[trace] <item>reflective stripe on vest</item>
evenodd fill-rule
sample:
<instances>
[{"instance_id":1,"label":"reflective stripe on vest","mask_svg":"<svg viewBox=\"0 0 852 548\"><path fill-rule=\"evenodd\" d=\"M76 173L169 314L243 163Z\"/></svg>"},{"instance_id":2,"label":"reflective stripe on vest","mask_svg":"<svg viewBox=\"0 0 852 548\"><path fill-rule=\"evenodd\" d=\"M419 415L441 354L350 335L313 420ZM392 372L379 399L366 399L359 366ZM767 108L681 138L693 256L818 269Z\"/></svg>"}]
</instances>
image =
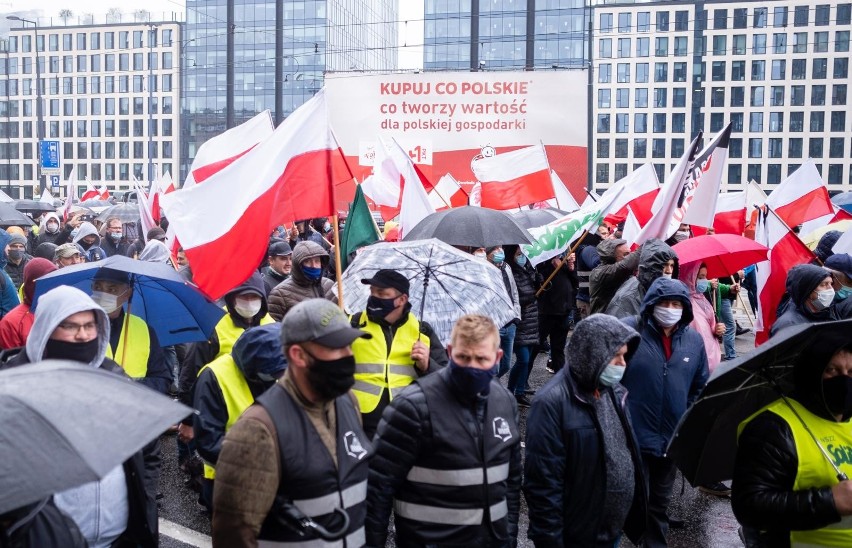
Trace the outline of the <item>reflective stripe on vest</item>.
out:
<instances>
[{"instance_id":1,"label":"reflective stripe on vest","mask_svg":"<svg viewBox=\"0 0 852 548\"><path fill-rule=\"evenodd\" d=\"M383 391L388 388L391 401L406 387L418 377L414 362L411 357L411 350L415 342L419 340L430 347L430 338L420 333L420 323L410 312L407 319L395 332L389 353L382 326L368 319L366 313L362 312L360 318L361 329L371 334L373 339L356 339L351 346L356 360L355 384L352 389L358 401L361 413L370 413L378 407Z\"/></svg>"},{"instance_id":2,"label":"reflective stripe on vest","mask_svg":"<svg viewBox=\"0 0 852 548\"><path fill-rule=\"evenodd\" d=\"M483 468L475 468L460 470L442 470L413 466L407 476L407 481L447 486L470 486L483 484ZM489 467L486 471L487 479L489 484L505 481L509 475L509 463Z\"/></svg>"},{"instance_id":3,"label":"reflective stripe on vest","mask_svg":"<svg viewBox=\"0 0 852 548\"><path fill-rule=\"evenodd\" d=\"M111 344L107 344L106 356L112 359L121 366L126 374L133 379L140 379L147 376L147 366L150 353L151 342L148 326L143 319L133 314L129 314L123 318L121 323L122 327L115 353L112 352Z\"/></svg>"},{"instance_id":4,"label":"reflective stripe on vest","mask_svg":"<svg viewBox=\"0 0 852 548\"><path fill-rule=\"evenodd\" d=\"M246 329L236 325L226 307L226 313L218 323L215 328L219 345L219 352L215 357L217 358L225 354L229 354L238 338ZM265 325L275 322L267 313L261 320L259 325Z\"/></svg>"},{"instance_id":5,"label":"reflective stripe on vest","mask_svg":"<svg viewBox=\"0 0 852 548\"><path fill-rule=\"evenodd\" d=\"M210 369L216 378L225 403L228 417L225 427L225 433L229 430L241 415L254 401L252 394L244 376L229 353L216 359L206 366L199 373L199 377L205 369ZM204 478L209 479L215 479L215 470L213 466L205 461L204 466Z\"/></svg>"},{"instance_id":6,"label":"reflective stripe on vest","mask_svg":"<svg viewBox=\"0 0 852 548\"><path fill-rule=\"evenodd\" d=\"M394 500L394 511L400 516L411 520L449 525L470 526L480 525L484 518L484 509L469 509L446 508L416 504ZM490 521L497 521L505 517L508 512L507 502L504 500L490 507Z\"/></svg>"},{"instance_id":7,"label":"reflective stripe on vest","mask_svg":"<svg viewBox=\"0 0 852 548\"><path fill-rule=\"evenodd\" d=\"M367 490L367 481L363 481L340 492L331 493L323 496L311 499L293 500L294 505L305 514L309 517L315 517L332 513L336 508L340 508L340 501L343 500L343 508L349 508L366 500Z\"/></svg>"},{"instance_id":8,"label":"reflective stripe on vest","mask_svg":"<svg viewBox=\"0 0 852 548\"><path fill-rule=\"evenodd\" d=\"M738 431L738 435L748 422L763 411L770 411L785 420L791 431L796 450L797 460L797 471L793 487L793 491L830 487L837 483L836 473L814 440L802 424L802 419L829 455L831 455L839 469L848 476L852 476L852 462L849 458L852 454L852 428L849 423L838 423L821 418L813 414L795 400L789 397L785 400L795 409L795 413L785 401L779 399L742 422ZM818 546L825 547L852 547L852 520L847 518L823 528L814 530L792 531L790 536L791 546L796 547Z\"/></svg>"},{"instance_id":9,"label":"reflective stripe on vest","mask_svg":"<svg viewBox=\"0 0 852 548\"><path fill-rule=\"evenodd\" d=\"M345 548L360 547L366 544L365 528L363 526L349 535L344 539L334 542L325 541L321 539L315 539L302 542L278 542L258 539L258 548Z\"/></svg>"}]
</instances>

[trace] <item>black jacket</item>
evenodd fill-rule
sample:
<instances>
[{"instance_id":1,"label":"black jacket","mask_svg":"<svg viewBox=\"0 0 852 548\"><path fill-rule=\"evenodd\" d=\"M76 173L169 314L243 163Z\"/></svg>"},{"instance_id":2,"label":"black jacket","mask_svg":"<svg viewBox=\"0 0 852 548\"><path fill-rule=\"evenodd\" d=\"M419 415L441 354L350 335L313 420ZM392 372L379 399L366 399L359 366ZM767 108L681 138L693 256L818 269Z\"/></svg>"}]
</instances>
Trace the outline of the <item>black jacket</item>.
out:
<instances>
[{"instance_id":1,"label":"black jacket","mask_svg":"<svg viewBox=\"0 0 852 548\"><path fill-rule=\"evenodd\" d=\"M514 341L514 345L538 345L539 339L538 302L535 295L542 281L539 273L527 263L523 268L512 261L511 268L516 283L521 311L521 320L517 328Z\"/></svg>"},{"instance_id":2,"label":"black jacket","mask_svg":"<svg viewBox=\"0 0 852 548\"><path fill-rule=\"evenodd\" d=\"M87 548L88 544L74 521L58 509L51 498L13 510L0 516L0 546L11 548L51 547L78 548Z\"/></svg>"},{"instance_id":3,"label":"black jacket","mask_svg":"<svg viewBox=\"0 0 852 548\"><path fill-rule=\"evenodd\" d=\"M132 243L126 241L124 238L120 239L118 243L114 243L112 239L107 235L101 239L100 247L105 251L107 256L110 257L116 255L127 256L127 255Z\"/></svg>"},{"instance_id":4,"label":"black jacket","mask_svg":"<svg viewBox=\"0 0 852 548\"><path fill-rule=\"evenodd\" d=\"M575 305L575 291L579 284L575 269L570 270L565 264L550 282L545 285L545 290L540 294L538 309L540 315L567 315ZM550 259L535 267L545 281L555 269Z\"/></svg>"},{"instance_id":5,"label":"black jacket","mask_svg":"<svg viewBox=\"0 0 852 548\"><path fill-rule=\"evenodd\" d=\"M530 526L527 536L539 547L580 546L595 546L602 509L606 504L606 470L601 424L597 419L592 404L585 399L566 366L537 395L527 423L527 448L524 493L530 509ZM624 527L626 535L636 544L644 533L646 504L645 480L638 444L631 428L625 402L626 390L618 384L613 388L604 388L600 396L614 398L633 460L635 484L633 504Z\"/></svg>"}]
</instances>

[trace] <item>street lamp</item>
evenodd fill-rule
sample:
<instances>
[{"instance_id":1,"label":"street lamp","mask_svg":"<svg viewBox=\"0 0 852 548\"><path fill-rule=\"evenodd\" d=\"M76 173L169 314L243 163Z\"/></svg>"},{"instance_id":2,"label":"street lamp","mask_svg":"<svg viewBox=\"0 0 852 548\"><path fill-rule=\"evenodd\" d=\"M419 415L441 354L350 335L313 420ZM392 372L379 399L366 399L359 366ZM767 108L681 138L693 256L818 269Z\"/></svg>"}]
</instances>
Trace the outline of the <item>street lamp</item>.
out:
<instances>
[{"instance_id":1,"label":"street lamp","mask_svg":"<svg viewBox=\"0 0 852 548\"><path fill-rule=\"evenodd\" d=\"M36 82L36 112L37 120L36 137L37 141L36 146L36 154L38 163L37 168L39 187L39 195L43 194L45 187L45 180L42 176L41 169L41 142L43 138L43 115L42 94L41 75L38 54L38 22L26 19L13 15L9 15L5 18L9 20L18 21L22 23L29 23L33 25L35 41L33 48L35 60Z\"/></svg>"}]
</instances>

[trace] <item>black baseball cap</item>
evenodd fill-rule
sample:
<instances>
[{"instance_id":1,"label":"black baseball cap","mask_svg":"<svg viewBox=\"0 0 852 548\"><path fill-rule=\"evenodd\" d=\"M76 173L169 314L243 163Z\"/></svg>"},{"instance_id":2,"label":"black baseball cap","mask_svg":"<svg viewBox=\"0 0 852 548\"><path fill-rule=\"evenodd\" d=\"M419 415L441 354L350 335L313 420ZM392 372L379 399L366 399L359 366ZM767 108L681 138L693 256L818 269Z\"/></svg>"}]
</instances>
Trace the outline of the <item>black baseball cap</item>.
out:
<instances>
[{"instance_id":1,"label":"black baseball cap","mask_svg":"<svg viewBox=\"0 0 852 548\"><path fill-rule=\"evenodd\" d=\"M362 284L374 286L380 288L395 288L403 294L409 294L410 287L409 280L397 271L388 269L383 269L376 272L372 278L366 278L361 280Z\"/></svg>"}]
</instances>

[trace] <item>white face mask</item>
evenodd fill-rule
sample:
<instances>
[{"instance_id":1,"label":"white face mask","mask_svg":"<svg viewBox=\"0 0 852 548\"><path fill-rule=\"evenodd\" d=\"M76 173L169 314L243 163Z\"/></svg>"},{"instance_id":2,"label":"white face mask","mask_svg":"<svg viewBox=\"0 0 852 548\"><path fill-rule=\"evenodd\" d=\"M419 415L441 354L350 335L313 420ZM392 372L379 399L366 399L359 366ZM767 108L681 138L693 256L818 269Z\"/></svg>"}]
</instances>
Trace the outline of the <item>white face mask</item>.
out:
<instances>
[{"instance_id":1,"label":"white face mask","mask_svg":"<svg viewBox=\"0 0 852 548\"><path fill-rule=\"evenodd\" d=\"M656 305L653 312L653 316L655 319L662 327L667 328L671 327L678 323L682 317L683 310L678 308L670 308Z\"/></svg>"},{"instance_id":2,"label":"white face mask","mask_svg":"<svg viewBox=\"0 0 852 548\"><path fill-rule=\"evenodd\" d=\"M241 299L239 297L235 299L234 309L240 316L247 320L252 318L260 311L262 302L260 299L250 300Z\"/></svg>"},{"instance_id":3,"label":"white face mask","mask_svg":"<svg viewBox=\"0 0 852 548\"><path fill-rule=\"evenodd\" d=\"M621 381L627 367L613 364L608 364L599 377L599 382L605 386L612 386Z\"/></svg>"},{"instance_id":4,"label":"white face mask","mask_svg":"<svg viewBox=\"0 0 852 548\"><path fill-rule=\"evenodd\" d=\"M814 306L818 310L823 310L829 307L833 301L835 294L834 288L828 288L830 289L822 290L817 292L817 300L812 301Z\"/></svg>"},{"instance_id":5,"label":"white face mask","mask_svg":"<svg viewBox=\"0 0 852 548\"><path fill-rule=\"evenodd\" d=\"M486 254L483 250L483 252L477 252L473 253L474 257L481 258L483 259L486 258Z\"/></svg>"},{"instance_id":6,"label":"white face mask","mask_svg":"<svg viewBox=\"0 0 852 548\"><path fill-rule=\"evenodd\" d=\"M120 305L118 302L119 296L113 295L112 294L100 291L93 291L91 297L107 314L110 314L118 309Z\"/></svg>"},{"instance_id":7,"label":"white face mask","mask_svg":"<svg viewBox=\"0 0 852 548\"><path fill-rule=\"evenodd\" d=\"M59 227L58 223L53 222L49 222L48 224L47 222L46 228L47 232L52 234L57 232L59 228Z\"/></svg>"},{"instance_id":8,"label":"white face mask","mask_svg":"<svg viewBox=\"0 0 852 548\"><path fill-rule=\"evenodd\" d=\"M660 276L667 279L671 279L672 278L672 274L670 273L664 273Z\"/></svg>"},{"instance_id":9,"label":"white face mask","mask_svg":"<svg viewBox=\"0 0 852 548\"><path fill-rule=\"evenodd\" d=\"M674 236L674 239L679 242L689 238L689 231L677 231Z\"/></svg>"}]
</instances>

